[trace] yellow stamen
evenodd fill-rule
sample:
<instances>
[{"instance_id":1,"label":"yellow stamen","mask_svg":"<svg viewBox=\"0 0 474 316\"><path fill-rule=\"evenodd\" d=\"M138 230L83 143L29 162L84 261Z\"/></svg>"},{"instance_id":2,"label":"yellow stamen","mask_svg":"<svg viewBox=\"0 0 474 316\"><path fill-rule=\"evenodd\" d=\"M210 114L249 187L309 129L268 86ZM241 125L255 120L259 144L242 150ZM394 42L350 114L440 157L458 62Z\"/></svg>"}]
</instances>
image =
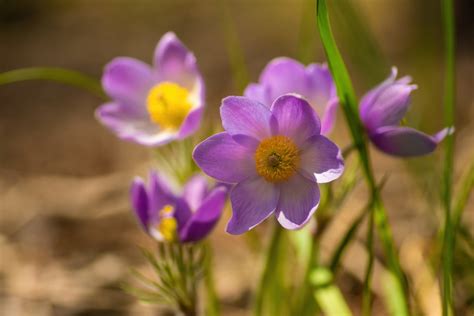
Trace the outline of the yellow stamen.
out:
<instances>
[{"instance_id":1,"label":"yellow stamen","mask_svg":"<svg viewBox=\"0 0 474 316\"><path fill-rule=\"evenodd\" d=\"M256 170L258 174L270 182L280 182L288 180L296 171L300 164L300 151L293 141L287 137L282 135L278 135L262 140L255 153Z\"/></svg>"},{"instance_id":2,"label":"yellow stamen","mask_svg":"<svg viewBox=\"0 0 474 316\"><path fill-rule=\"evenodd\" d=\"M178 130L184 120L192 107L192 103L190 100L190 94L188 90L178 84L170 82L163 82L153 87L150 91L147 98L147 109L152 121L159 125L162 129Z\"/></svg>"},{"instance_id":3,"label":"yellow stamen","mask_svg":"<svg viewBox=\"0 0 474 316\"><path fill-rule=\"evenodd\" d=\"M162 235L164 240L169 242L177 240L177 223L176 219L172 216L174 211L174 207L170 205L166 205L160 210L159 214L160 220L157 226L158 232Z\"/></svg>"}]
</instances>

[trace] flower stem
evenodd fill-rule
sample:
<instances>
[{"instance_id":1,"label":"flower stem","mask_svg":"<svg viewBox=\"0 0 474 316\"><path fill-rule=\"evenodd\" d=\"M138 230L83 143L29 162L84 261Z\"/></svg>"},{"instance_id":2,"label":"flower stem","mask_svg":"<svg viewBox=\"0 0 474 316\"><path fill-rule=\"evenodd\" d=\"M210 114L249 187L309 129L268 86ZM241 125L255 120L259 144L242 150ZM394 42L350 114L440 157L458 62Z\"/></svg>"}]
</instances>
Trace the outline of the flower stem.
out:
<instances>
[{"instance_id":1,"label":"flower stem","mask_svg":"<svg viewBox=\"0 0 474 316\"><path fill-rule=\"evenodd\" d=\"M212 252L211 245L207 243L205 250L206 250L205 269L204 274L205 272L204 279L206 291L207 304L206 309L206 315L211 316L217 316L220 314L220 310L218 298L216 292L214 283L214 279L212 263Z\"/></svg>"},{"instance_id":2,"label":"flower stem","mask_svg":"<svg viewBox=\"0 0 474 316\"><path fill-rule=\"evenodd\" d=\"M254 305L254 316L269 315L276 315L277 312L282 313L282 311L278 309L279 303L275 301L275 297L279 297L282 291L283 284L280 282L282 277L279 273L284 263L281 257L282 253L281 248L283 248L284 234L282 227L277 223L275 223L273 233L271 238L264 265L264 268L256 294ZM267 298L270 298L269 304L266 304ZM270 310L268 313L267 309Z\"/></svg>"},{"instance_id":3,"label":"flower stem","mask_svg":"<svg viewBox=\"0 0 474 316\"><path fill-rule=\"evenodd\" d=\"M362 311L362 315L371 316L372 294L371 286L374 258L374 245L373 241L374 229L374 211L370 211L369 222L367 230L367 248L368 256L365 276L364 281L363 298Z\"/></svg>"}]
</instances>

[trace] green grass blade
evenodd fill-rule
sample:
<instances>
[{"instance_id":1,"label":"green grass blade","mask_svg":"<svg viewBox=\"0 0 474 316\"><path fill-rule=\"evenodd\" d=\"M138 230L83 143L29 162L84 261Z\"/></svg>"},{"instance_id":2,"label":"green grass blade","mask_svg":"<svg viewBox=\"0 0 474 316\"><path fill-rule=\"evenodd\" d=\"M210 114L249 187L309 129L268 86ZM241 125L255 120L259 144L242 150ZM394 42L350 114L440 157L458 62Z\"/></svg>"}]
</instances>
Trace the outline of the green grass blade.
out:
<instances>
[{"instance_id":1,"label":"green grass blade","mask_svg":"<svg viewBox=\"0 0 474 316\"><path fill-rule=\"evenodd\" d=\"M396 278L393 273L386 272L382 277L384 295L383 296L385 302L388 308L389 314L393 316L406 315L405 304L405 298L403 295L403 289L399 287L402 286L401 285Z\"/></svg>"},{"instance_id":2,"label":"green grass blade","mask_svg":"<svg viewBox=\"0 0 474 316\"><path fill-rule=\"evenodd\" d=\"M211 316L216 316L220 315L220 309L219 302L215 288L214 283L214 279L212 263L212 250L210 245L206 245L206 257L204 261L205 267L205 273L204 280L206 292L206 315Z\"/></svg>"},{"instance_id":3,"label":"green grass blade","mask_svg":"<svg viewBox=\"0 0 474 316\"><path fill-rule=\"evenodd\" d=\"M73 70L49 67L33 67L31 68L25 68L8 71L0 74L0 85L13 83L30 80L45 80L57 82L77 87L90 92L101 98L106 99L106 97L103 91L99 80L97 79Z\"/></svg>"},{"instance_id":4,"label":"green grass blade","mask_svg":"<svg viewBox=\"0 0 474 316\"><path fill-rule=\"evenodd\" d=\"M453 315L453 284L452 275L455 238L455 232L453 231L452 208L452 182L454 167L454 134L446 136L445 145L445 161L443 177L443 202L445 210L445 220L443 242L442 261L442 308L444 316ZM444 113L445 123L448 127L454 126L455 90L455 37L454 6L452 0L442 0L443 23L445 47L445 75Z\"/></svg>"},{"instance_id":5,"label":"green grass blade","mask_svg":"<svg viewBox=\"0 0 474 316\"><path fill-rule=\"evenodd\" d=\"M314 288L314 294L315 298L325 315L330 316L351 316L352 314L339 288L333 283L333 276L329 269L321 267L317 267L312 272L310 276L310 281Z\"/></svg>"},{"instance_id":6,"label":"green grass blade","mask_svg":"<svg viewBox=\"0 0 474 316\"><path fill-rule=\"evenodd\" d=\"M335 82L340 102L355 145L358 151L360 160L369 186L374 204L374 221L377 226L389 267L392 272L400 284L398 288L403 291L401 295L406 298L405 291L407 287L405 279L399 263L397 253L393 241L392 234L389 227L386 212L379 193L377 189L374 177L372 172L363 128L358 115L358 103L352 85L350 78L340 53L333 37L330 25L326 1L324 0L317 0L317 22L320 35L326 54L331 72ZM407 299L403 299L403 305L400 309L404 311L403 315L408 315L408 308Z\"/></svg>"}]
</instances>

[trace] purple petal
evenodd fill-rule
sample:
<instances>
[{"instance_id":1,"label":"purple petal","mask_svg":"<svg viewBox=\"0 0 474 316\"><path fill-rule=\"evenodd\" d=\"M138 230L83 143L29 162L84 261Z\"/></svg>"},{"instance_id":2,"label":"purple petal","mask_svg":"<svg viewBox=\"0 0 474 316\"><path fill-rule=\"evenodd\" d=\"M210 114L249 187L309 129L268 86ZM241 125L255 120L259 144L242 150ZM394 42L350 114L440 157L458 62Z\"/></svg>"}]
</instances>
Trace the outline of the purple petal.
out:
<instances>
[{"instance_id":1,"label":"purple petal","mask_svg":"<svg viewBox=\"0 0 474 316\"><path fill-rule=\"evenodd\" d=\"M194 150L193 157L198 166L208 175L222 182L235 183L239 182L251 176L256 174L254 157L252 152L247 148L235 142L228 133L224 132L212 136L200 143Z\"/></svg>"},{"instance_id":2,"label":"purple petal","mask_svg":"<svg viewBox=\"0 0 474 316\"><path fill-rule=\"evenodd\" d=\"M286 182L280 184L280 195L275 215L282 226L287 229L296 229L300 228L306 224L317 209L320 199L320 194L318 184L298 174L296 174Z\"/></svg>"},{"instance_id":3,"label":"purple petal","mask_svg":"<svg viewBox=\"0 0 474 316\"><path fill-rule=\"evenodd\" d=\"M187 116L181 126L179 131L178 138L180 139L184 139L198 130L200 125L203 111L203 110L202 106L191 111Z\"/></svg>"},{"instance_id":4,"label":"purple petal","mask_svg":"<svg viewBox=\"0 0 474 316\"><path fill-rule=\"evenodd\" d=\"M365 121L369 112L374 103L375 98L388 86L394 83L397 75L398 71L396 67L392 67L390 76L384 81L366 93L362 98L360 104L360 114L362 121Z\"/></svg>"},{"instance_id":5,"label":"purple petal","mask_svg":"<svg viewBox=\"0 0 474 316\"><path fill-rule=\"evenodd\" d=\"M195 56L187 49L174 33L168 31L160 40L155 50L154 64L157 68L158 73L161 80L175 82L188 89L192 90L199 81L200 75L198 70Z\"/></svg>"},{"instance_id":6,"label":"purple petal","mask_svg":"<svg viewBox=\"0 0 474 316\"><path fill-rule=\"evenodd\" d=\"M435 136L431 136L409 127L402 127L389 126L385 127L382 127L374 131L370 136L371 141L377 146L377 148L384 152L395 156L406 157L411 157L425 155L434 151L437 145L442 138L441 136L446 135L448 131L443 130L441 133Z\"/></svg>"},{"instance_id":7,"label":"purple petal","mask_svg":"<svg viewBox=\"0 0 474 316\"><path fill-rule=\"evenodd\" d=\"M438 143L440 143L446 136L451 135L455 132L455 128L453 127L448 127L443 129L434 135L433 134L433 139Z\"/></svg>"},{"instance_id":8,"label":"purple petal","mask_svg":"<svg viewBox=\"0 0 474 316\"><path fill-rule=\"evenodd\" d=\"M140 178L136 177L133 181L131 186L130 195L132 205L135 215L139 222L142 228L146 231L148 231L148 226L150 219L148 211L149 211L149 202L148 197L143 180Z\"/></svg>"},{"instance_id":9,"label":"purple petal","mask_svg":"<svg viewBox=\"0 0 474 316\"><path fill-rule=\"evenodd\" d=\"M331 99L333 99L337 96L336 89L335 85L330 72L326 64L311 64L306 68L306 72L308 83L308 95L305 96L316 111L321 115Z\"/></svg>"},{"instance_id":10,"label":"purple petal","mask_svg":"<svg viewBox=\"0 0 474 316\"><path fill-rule=\"evenodd\" d=\"M152 70L148 65L136 59L125 57L119 57L114 59L106 65L102 79L102 85L107 94L112 98L128 105L132 105L138 108L142 113L146 111L145 106L146 98L149 90L153 86L154 82Z\"/></svg>"},{"instance_id":11,"label":"purple petal","mask_svg":"<svg viewBox=\"0 0 474 316\"><path fill-rule=\"evenodd\" d=\"M232 96L224 99L220 108L220 112L223 126L226 131L238 142L247 145L250 139L256 140L251 144L254 145L259 140L269 137L271 134L272 115L269 109L262 104L258 102L245 97L240 97Z\"/></svg>"},{"instance_id":12,"label":"purple petal","mask_svg":"<svg viewBox=\"0 0 474 316\"><path fill-rule=\"evenodd\" d=\"M244 92L244 96L251 99L259 102L263 104L268 107L270 107L273 101L271 98L268 87L264 85L260 84L249 84L246 88Z\"/></svg>"},{"instance_id":13,"label":"purple petal","mask_svg":"<svg viewBox=\"0 0 474 316\"><path fill-rule=\"evenodd\" d=\"M196 211L201 204L208 191L208 187L207 180L201 175L199 174L194 176L188 181L184 187L183 193L183 197L189 206L192 211Z\"/></svg>"},{"instance_id":14,"label":"purple petal","mask_svg":"<svg viewBox=\"0 0 474 316\"><path fill-rule=\"evenodd\" d=\"M344 170L344 164L340 149L331 141L327 138L321 135L313 137L305 143L301 156L301 172L309 179L318 183L325 183L330 182L340 177Z\"/></svg>"},{"instance_id":15,"label":"purple petal","mask_svg":"<svg viewBox=\"0 0 474 316\"><path fill-rule=\"evenodd\" d=\"M274 134L284 135L296 141L298 145L302 144L307 139L314 135L319 135L321 127L319 119L314 111L306 100L294 95L288 94L280 97L272 104L271 111L276 119L278 127Z\"/></svg>"},{"instance_id":16,"label":"purple petal","mask_svg":"<svg viewBox=\"0 0 474 316\"><path fill-rule=\"evenodd\" d=\"M308 82L306 76L306 71L304 65L290 58L280 57L279 58L273 59L264 69L260 77L260 83L266 86L269 91L270 97L270 102L274 101L275 99L284 94L291 93L299 94L306 97L308 94ZM269 107L271 104L267 104Z\"/></svg>"},{"instance_id":17,"label":"purple petal","mask_svg":"<svg viewBox=\"0 0 474 316\"><path fill-rule=\"evenodd\" d=\"M323 135L327 135L332 131L335 124L336 119L336 115L337 109L339 105L339 100L337 96L330 99L325 108L321 120L321 134Z\"/></svg>"},{"instance_id":18,"label":"purple petal","mask_svg":"<svg viewBox=\"0 0 474 316\"><path fill-rule=\"evenodd\" d=\"M411 79L408 77L404 77L398 80L394 80L398 71L393 67L391 76L382 83L367 93L363 98L361 102L360 112L361 118L364 124L369 131L373 131L379 127L393 125L397 125L406 113L409 105L411 92L416 89L416 85L410 85L408 84Z\"/></svg>"},{"instance_id":19,"label":"purple petal","mask_svg":"<svg viewBox=\"0 0 474 316\"><path fill-rule=\"evenodd\" d=\"M180 232L180 240L183 242L195 242L201 240L207 236L212 230L221 216L225 204L227 193L227 189L221 186L214 189L210 193L202 203L202 204L192 216Z\"/></svg>"},{"instance_id":20,"label":"purple petal","mask_svg":"<svg viewBox=\"0 0 474 316\"><path fill-rule=\"evenodd\" d=\"M182 198L176 197L178 198L175 198L173 206L175 207L173 216L176 220L178 225L178 229L179 231L184 227L188 224L187 223L193 215L193 214L187 202Z\"/></svg>"},{"instance_id":21,"label":"purple petal","mask_svg":"<svg viewBox=\"0 0 474 316\"><path fill-rule=\"evenodd\" d=\"M411 92L417 87L414 85L403 85L395 83L388 86L375 98L370 110L366 115L364 122L365 125L370 131L383 126L397 125L404 116L409 106Z\"/></svg>"},{"instance_id":22,"label":"purple petal","mask_svg":"<svg viewBox=\"0 0 474 316\"><path fill-rule=\"evenodd\" d=\"M251 229L260 223L273 213L277 205L279 194L279 190L275 185L264 180L262 177L257 176L245 180L237 184L231 191L230 196L232 207L232 217L227 226L226 231L231 234L241 234Z\"/></svg>"},{"instance_id":23,"label":"purple petal","mask_svg":"<svg viewBox=\"0 0 474 316\"><path fill-rule=\"evenodd\" d=\"M151 217L156 217L158 212L166 205L170 204L174 204L174 200L175 198L169 187L156 171L151 170L149 174L149 193L150 213Z\"/></svg>"},{"instance_id":24,"label":"purple petal","mask_svg":"<svg viewBox=\"0 0 474 316\"><path fill-rule=\"evenodd\" d=\"M99 121L114 132L121 139L135 142L147 146L158 146L170 142L176 138L176 134L165 130L160 130L158 126L150 121L148 118L144 118L130 110L130 107L122 104L112 103L108 103L99 107L96 112L96 116Z\"/></svg>"}]
</instances>

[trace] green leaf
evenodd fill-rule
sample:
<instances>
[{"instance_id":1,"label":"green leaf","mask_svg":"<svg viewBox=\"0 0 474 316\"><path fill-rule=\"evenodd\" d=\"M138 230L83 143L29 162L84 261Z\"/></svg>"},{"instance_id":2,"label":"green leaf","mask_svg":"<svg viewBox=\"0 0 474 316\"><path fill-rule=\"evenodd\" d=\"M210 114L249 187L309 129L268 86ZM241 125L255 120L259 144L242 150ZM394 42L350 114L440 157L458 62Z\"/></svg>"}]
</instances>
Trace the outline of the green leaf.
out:
<instances>
[{"instance_id":1,"label":"green leaf","mask_svg":"<svg viewBox=\"0 0 474 316\"><path fill-rule=\"evenodd\" d=\"M453 283L452 276L454 248L456 235L452 216L452 187L454 164L454 132L446 137L445 144L445 160L443 178L443 202L445 210L445 223L444 227L442 259L442 308L444 316L453 315ZM452 0L442 0L443 23L445 46L445 71L444 75L445 81L444 108L444 113L445 123L447 127L454 127L455 99L455 26L454 6Z\"/></svg>"},{"instance_id":2,"label":"green leaf","mask_svg":"<svg viewBox=\"0 0 474 316\"><path fill-rule=\"evenodd\" d=\"M321 267L317 267L312 272L310 276L310 281L314 288L314 294L315 298L325 315L330 316L350 316L352 314L340 290L333 282L333 277L331 272L329 269Z\"/></svg>"},{"instance_id":3,"label":"green leaf","mask_svg":"<svg viewBox=\"0 0 474 316\"><path fill-rule=\"evenodd\" d=\"M26 68L18 69L6 72L0 74L0 85L13 83L30 80L47 80L62 83L80 88L90 92L103 99L107 99L103 91L99 80L76 71L62 68L40 67L33 67L31 68Z\"/></svg>"},{"instance_id":4,"label":"green leaf","mask_svg":"<svg viewBox=\"0 0 474 316\"><path fill-rule=\"evenodd\" d=\"M254 305L254 316L269 315L273 316L282 315L287 315L288 301L283 299L287 296L285 277L287 270L287 258L289 254L288 240L284 230L278 223L275 223L273 232L267 253L263 271L261 275L261 279L256 293Z\"/></svg>"},{"instance_id":5,"label":"green leaf","mask_svg":"<svg viewBox=\"0 0 474 316\"><path fill-rule=\"evenodd\" d=\"M345 118L350 130L353 141L357 149L366 179L368 185L371 192L373 203L373 212L374 220L380 236L386 257L387 256L389 268L396 277L401 286L397 287L402 291L403 302L403 306L399 309L404 311L401 315L408 315L408 306L405 293L403 293L407 287L405 279L398 260L398 256L396 251L384 206L377 188L372 170L368 153L364 129L360 121L358 113L358 104L350 78L341 55L334 40L330 26L326 0L317 0L317 24L333 78L335 82L340 103L344 113Z\"/></svg>"}]
</instances>

